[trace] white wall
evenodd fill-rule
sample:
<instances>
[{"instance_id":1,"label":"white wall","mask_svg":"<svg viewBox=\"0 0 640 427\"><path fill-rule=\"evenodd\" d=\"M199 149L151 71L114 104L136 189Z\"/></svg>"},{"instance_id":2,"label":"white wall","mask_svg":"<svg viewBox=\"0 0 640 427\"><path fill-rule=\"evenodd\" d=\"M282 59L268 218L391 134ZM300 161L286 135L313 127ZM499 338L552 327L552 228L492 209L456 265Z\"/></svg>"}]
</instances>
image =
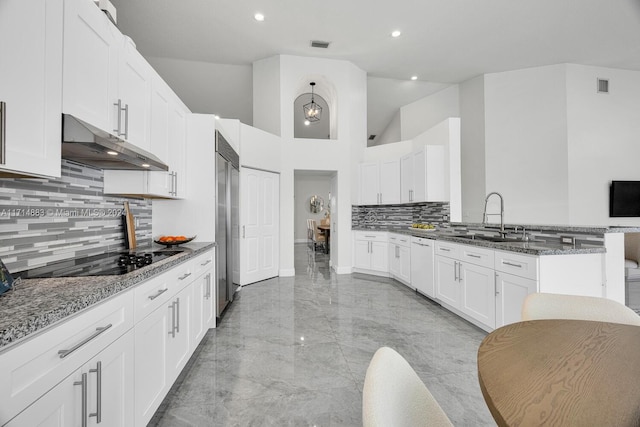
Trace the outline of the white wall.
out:
<instances>
[{"instance_id":1,"label":"white wall","mask_svg":"<svg viewBox=\"0 0 640 427\"><path fill-rule=\"evenodd\" d=\"M401 120L400 109L394 116L388 124L386 128L374 139L373 144L369 141L367 146L374 146L387 144L397 142L401 140Z\"/></svg>"},{"instance_id":2,"label":"white wall","mask_svg":"<svg viewBox=\"0 0 640 427\"><path fill-rule=\"evenodd\" d=\"M366 73L347 61L281 55L278 61L274 59L259 61L254 65L254 81L270 82L279 88L279 127L271 123L278 115L266 108L255 108L253 121L263 129L279 129L281 135L280 218L281 276L294 275L294 220L295 216L294 201L294 170L337 171L339 197L336 202L339 215L331 220L336 229L332 231L334 267L338 273L349 273L351 269L351 194L358 186L352 182L357 176L357 160L366 143ZM332 132L333 140L294 139L293 134L293 106L295 98L306 89L311 78L318 83L316 91L328 101L331 110ZM257 87L256 96L261 93Z\"/></svg>"},{"instance_id":3,"label":"white wall","mask_svg":"<svg viewBox=\"0 0 640 427\"><path fill-rule=\"evenodd\" d=\"M294 196L295 200L294 207L295 226L294 233L294 238L296 242L307 242L307 230L306 219L315 219L317 224L320 224L320 220L324 218L330 202L329 195L331 188L331 176L326 173L317 174L312 172L300 171L294 173L295 180L294 185ZM325 203L323 211L318 213L311 213L309 204L310 198L315 195L321 196Z\"/></svg>"},{"instance_id":4,"label":"white wall","mask_svg":"<svg viewBox=\"0 0 640 427\"><path fill-rule=\"evenodd\" d=\"M505 223L543 224L569 224L568 188L567 115L565 65L542 67L485 75L485 144L486 192L498 191L503 195L505 202Z\"/></svg>"},{"instance_id":5,"label":"white wall","mask_svg":"<svg viewBox=\"0 0 640 427\"><path fill-rule=\"evenodd\" d=\"M480 76L464 82L459 85L460 91L460 97L461 141L463 141L461 148L461 182L462 192L461 201L463 222L481 222L485 197L487 193L485 186L485 117L484 94L484 76Z\"/></svg>"},{"instance_id":6,"label":"white wall","mask_svg":"<svg viewBox=\"0 0 640 427\"><path fill-rule=\"evenodd\" d=\"M609 218L609 183L613 180L640 180L640 72L569 64L567 68L567 109L569 162L568 166L569 186L569 223L579 225L640 225L640 218ZM596 93L596 78L609 79L610 92L606 94Z\"/></svg>"},{"instance_id":7,"label":"white wall","mask_svg":"<svg viewBox=\"0 0 640 427\"><path fill-rule=\"evenodd\" d=\"M156 57L148 57L148 61L152 66L189 108L193 113L204 113L217 114L225 118L234 118L248 124L254 122L251 114L246 115L246 111L251 111L252 91L252 67L248 65L237 65L221 64Z\"/></svg>"},{"instance_id":8,"label":"white wall","mask_svg":"<svg viewBox=\"0 0 640 427\"><path fill-rule=\"evenodd\" d=\"M258 128L275 135L281 136L281 95L280 56L274 56L257 61L253 63L253 125Z\"/></svg>"},{"instance_id":9,"label":"white wall","mask_svg":"<svg viewBox=\"0 0 640 427\"><path fill-rule=\"evenodd\" d=\"M240 124L240 160L241 166L264 170L274 172L281 172L281 154L282 146L280 137L248 125Z\"/></svg>"},{"instance_id":10,"label":"white wall","mask_svg":"<svg viewBox=\"0 0 640 427\"><path fill-rule=\"evenodd\" d=\"M405 106L401 107L401 139L406 140L411 139L424 132L446 119L450 117L459 117L459 90L458 85L453 85L440 91Z\"/></svg>"}]
</instances>

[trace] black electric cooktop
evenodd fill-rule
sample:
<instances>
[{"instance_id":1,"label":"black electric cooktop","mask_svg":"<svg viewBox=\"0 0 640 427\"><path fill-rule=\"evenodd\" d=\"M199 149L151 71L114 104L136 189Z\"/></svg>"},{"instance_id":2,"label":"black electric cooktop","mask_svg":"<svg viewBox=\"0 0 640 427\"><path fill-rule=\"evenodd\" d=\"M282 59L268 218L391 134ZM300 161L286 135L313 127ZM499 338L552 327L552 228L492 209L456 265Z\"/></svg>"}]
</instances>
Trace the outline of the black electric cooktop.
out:
<instances>
[{"instance_id":1,"label":"black electric cooktop","mask_svg":"<svg viewBox=\"0 0 640 427\"><path fill-rule=\"evenodd\" d=\"M71 259L57 262L41 267L16 273L13 275L23 279L65 277L88 276L123 275L138 269L180 253L180 251L160 251L144 252L124 251L122 252L110 252L102 254Z\"/></svg>"}]
</instances>

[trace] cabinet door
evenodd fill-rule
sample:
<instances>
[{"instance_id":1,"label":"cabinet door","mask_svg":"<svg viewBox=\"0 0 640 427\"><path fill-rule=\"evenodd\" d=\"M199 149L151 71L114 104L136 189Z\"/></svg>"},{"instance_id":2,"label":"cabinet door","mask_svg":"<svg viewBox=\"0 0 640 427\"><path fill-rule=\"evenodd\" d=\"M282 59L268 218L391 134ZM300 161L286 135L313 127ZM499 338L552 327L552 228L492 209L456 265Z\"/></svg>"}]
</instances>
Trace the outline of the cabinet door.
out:
<instances>
[{"instance_id":1,"label":"cabinet door","mask_svg":"<svg viewBox=\"0 0 640 427\"><path fill-rule=\"evenodd\" d=\"M2 0L0 4L0 55L2 63L0 70L0 102L4 102L5 126L5 160L0 165L0 172L5 171L9 173L56 177L60 177L60 144L61 124L60 115L62 67L62 1L46 1Z\"/></svg>"},{"instance_id":2,"label":"cabinet door","mask_svg":"<svg viewBox=\"0 0 640 427\"><path fill-rule=\"evenodd\" d=\"M354 268L369 269L371 268L371 242L368 240L356 240L354 248Z\"/></svg>"},{"instance_id":3,"label":"cabinet door","mask_svg":"<svg viewBox=\"0 0 640 427\"><path fill-rule=\"evenodd\" d=\"M460 285L458 281L457 262L453 259L436 255L435 260L435 275L436 295L439 300L455 308L459 308L460 304Z\"/></svg>"},{"instance_id":4,"label":"cabinet door","mask_svg":"<svg viewBox=\"0 0 640 427\"><path fill-rule=\"evenodd\" d=\"M436 297L434 283L434 259L433 244L425 239L418 241L412 242L411 253L411 285L422 293L432 298Z\"/></svg>"},{"instance_id":5,"label":"cabinet door","mask_svg":"<svg viewBox=\"0 0 640 427\"><path fill-rule=\"evenodd\" d=\"M428 145L413 154L414 164L414 202L435 201L444 201L448 200L446 189L447 181L446 177L445 150L443 146L436 146Z\"/></svg>"},{"instance_id":6,"label":"cabinet door","mask_svg":"<svg viewBox=\"0 0 640 427\"><path fill-rule=\"evenodd\" d=\"M118 98L118 57L123 37L116 28L94 2L83 0L66 0L64 11L63 108L63 113L71 114L109 133L114 133L118 130L113 125L119 112L115 104Z\"/></svg>"},{"instance_id":7,"label":"cabinet door","mask_svg":"<svg viewBox=\"0 0 640 427\"><path fill-rule=\"evenodd\" d=\"M151 152L157 156L168 165L170 160L169 155L169 111L170 97L173 93L169 87L156 72L152 70L150 125L150 144Z\"/></svg>"},{"instance_id":8,"label":"cabinet door","mask_svg":"<svg viewBox=\"0 0 640 427\"><path fill-rule=\"evenodd\" d=\"M190 348L191 309L193 304L192 295L192 286L190 285L185 288L169 301L167 324L169 331L169 337L167 355L168 380L173 382L187 362L191 354Z\"/></svg>"},{"instance_id":9,"label":"cabinet door","mask_svg":"<svg viewBox=\"0 0 640 427\"><path fill-rule=\"evenodd\" d=\"M32 427L57 427L80 426L82 413L82 386L75 382L81 382L82 378L82 374L80 368L78 370L65 379L30 406L5 425L7 427L23 427L27 426Z\"/></svg>"},{"instance_id":10,"label":"cabinet door","mask_svg":"<svg viewBox=\"0 0 640 427\"><path fill-rule=\"evenodd\" d=\"M399 246L399 278L407 284L411 284L411 251L410 247Z\"/></svg>"},{"instance_id":11,"label":"cabinet door","mask_svg":"<svg viewBox=\"0 0 640 427\"><path fill-rule=\"evenodd\" d=\"M394 277L400 277L400 265L399 250L399 246L393 243L389 243L388 248L389 262L388 260L389 271L390 275Z\"/></svg>"},{"instance_id":12,"label":"cabinet door","mask_svg":"<svg viewBox=\"0 0 640 427\"><path fill-rule=\"evenodd\" d=\"M401 182L401 202L405 203L414 201L414 170L413 153L408 155L404 156L400 159Z\"/></svg>"},{"instance_id":13,"label":"cabinet door","mask_svg":"<svg viewBox=\"0 0 640 427\"><path fill-rule=\"evenodd\" d=\"M168 341L171 337L169 335L171 309L163 305L137 324L134 329L135 341L134 373L135 383L135 426L146 425L158 408L171 384L167 377L168 370L167 363Z\"/></svg>"},{"instance_id":14,"label":"cabinet door","mask_svg":"<svg viewBox=\"0 0 640 427\"><path fill-rule=\"evenodd\" d=\"M120 427L133 425L134 413L134 339L133 330L130 331L106 348L84 366L83 371L88 374L87 386L88 390L88 422L89 426L100 425Z\"/></svg>"},{"instance_id":15,"label":"cabinet door","mask_svg":"<svg viewBox=\"0 0 640 427\"><path fill-rule=\"evenodd\" d=\"M459 271L461 286L461 311L490 328L495 328L495 282L494 269L466 263L460 263Z\"/></svg>"},{"instance_id":16,"label":"cabinet door","mask_svg":"<svg viewBox=\"0 0 640 427\"><path fill-rule=\"evenodd\" d=\"M379 165L376 161L375 163L362 163L359 165L360 171L360 178L359 182L360 186L360 204L365 205L379 204L380 182L380 174Z\"/></svg>"},{"instance_id":17,"label":"cabinet door","mask_svg":"<svg viewBox=\"0 0 640 427\"><path fill-rule=\"evenodd\" d=\"M208 275L202 275L195 280L192 286L192 294L193 302L191 310L191 318L190 339L192 350L196 348L206 332L205 319L205 306L208 300L208 284L207 286Z\"/></svg>"},{"instance_id":18,"label":"cabinet door","mask_svg":"<svg viewBox=\"0 0 640 427\"><path fill-rule=\"evenodd\" d=\"M380 204L391 204L400 203L400 162L398 158L394 160L388 160L380 162Z\"/></svg>"},{"instance_id":19,"label":"cabinet door","mask_svg":"<svg viewBox=\"0 0 640 427\"><path fill-rule=\"evenodd\" d=\"M119 98L126 112L120 112L121 129L124 139L137 146L146 150L150 150L150 120L151 84L152 68L137 50L132 40L127 37L122 37L123 43L120 50L118 89ZM118 116L112 125L117 128Z\"/></svg>"},{"instance_id":20,"label":"cabinet door","mask_svg":"<svg viewBox=\"0 0 640 427\"><path fill-rule=\"evenodd\" d=\"M375 271L388 272L389 267L388 248L388 242L381 242L371 241L371 261L370 269Z\"/></svg>"},{"instance_id":21,"label":"cabinet door","mask_svg":"<svg viewBox=\"0 0 640 427\"><path fill-rule=\"evenodd\" d=\"M537 281L501 272L495 272L496 288L495 296L496 314L496 328L509 324L521 321L521 311L524 300L528 294L537 292Z\"/></svg>"},{"instance_id":22,"label":"cabinet door","mask_svg":"<svg viewBox=\"0 0 640 427\"><path fill-rule=\"evenodd\" d=\"M189 111L176 96L170 105L169 118L169 160L170 172L174 173L173 195L177 198L184 198L186 190L186 118Z\"/></svg>"}]
</instances>

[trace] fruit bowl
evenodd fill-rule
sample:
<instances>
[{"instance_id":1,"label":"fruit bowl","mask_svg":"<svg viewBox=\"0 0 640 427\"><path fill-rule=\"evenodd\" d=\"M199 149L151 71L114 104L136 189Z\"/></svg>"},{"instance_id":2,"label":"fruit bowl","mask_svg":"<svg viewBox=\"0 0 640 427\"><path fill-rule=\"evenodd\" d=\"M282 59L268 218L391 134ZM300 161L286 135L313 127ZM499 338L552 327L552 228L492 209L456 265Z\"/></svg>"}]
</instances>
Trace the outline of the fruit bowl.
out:
<instances>
[{"instance_id":1,"label":"fruit bowl","mask_svg":"<svg viewBox=\"0 0 640 427\"><path fill-rule=\"evenodd\" d=\"M193 240L197 236L187 237L181 235L177 236L168 235L164 235L153 239L155 243L169 247L187 243Z\"/></svg>"}]
</instances>

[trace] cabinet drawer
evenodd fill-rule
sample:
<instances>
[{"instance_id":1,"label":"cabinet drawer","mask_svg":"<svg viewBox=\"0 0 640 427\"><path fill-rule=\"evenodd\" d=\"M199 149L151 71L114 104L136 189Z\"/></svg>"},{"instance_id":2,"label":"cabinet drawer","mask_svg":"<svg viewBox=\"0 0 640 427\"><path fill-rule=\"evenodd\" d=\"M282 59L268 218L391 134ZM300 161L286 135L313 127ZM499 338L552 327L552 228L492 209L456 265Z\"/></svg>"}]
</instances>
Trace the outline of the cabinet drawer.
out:
<instances>
[{"instance_id":1,"label":"cabinet drawer","mask_svg":"<svg viewBox=\"0 0 640 427\"><path fill-rule=\"evenodd\" d=\"M435 241L435 254L438 255L453 258L459 258L460 252L460 245L453 243L446 242L440 241Z\"/></svg>"},{"instance_id":2,"label":"cabinet drawer","mask_svg":"<svg viewBox=\"0 0 640 427\"><path fill-rule=\"evenodd\" d=\"M495 270L526 278L537 280L538 278L538 257L529 256L511 252L495 251Z\"/></svg>"},{"instance_id":3,"label":"cabinet drawer","mask_svg":"<svg viewBox=\"0 0 640 427\"><path fill-rule=\"evenodd\" d=\"M389 234L386 232L378 232L370 231L372 232L359 231L355 231L355 239L358 240L379 241L383 242L387 242Z\"/></svg>"},{"instance_id":4,"label":"cabinet drawer","mask_svg":"<svg viewBox=\"0 0 640 427\"><path fill-rule=\"evenodd\" d=\"M193 278L196 278L206 271L210 270L214 265L214 251L212 250L202 254L197 257L192 261L193 267Z\"/></svg>"},{"instance_id":5,"label":"cabinet drawer","mask_svg":"<svg viewBox=\"0 0 640 427\"><path fill-rule=\"evenodd\" d=\"M460 260L469 263L494 269L494 252L493 250L472 246L464 245L460 247Z\"/></svg>"},{"instance_id":6,"label":"cabinet drawer","mask_svg":"<svg viewBox=\"0 0 640 427\"><path fill-rule=\"evenodd\" d=\"M173 281L175 281L175 274L170 271L152 278L144 283L137 286L134 290L135 323L139 322L160 306L166 303L175 292L175 286L172 286Z\"/></svg>"},{"instance_id":7,"label":"cabinet drawer","mask_svg":"<svg viewBox=\"0 0 640 427\"><path fill-rule=\"evenodd\" d=\"M0 403L0 424L4 424L53 387L126 332L133 327L133 292L128 292L103 302L24 342L0 354Z\"/></svg>"},{"instance_id":8,"label":"cabinet drawer","mask_svg":"<svg viewBox=\"0 0 640 427\"><path fill-rule=\"evenodd\" d=\"M412 236L399 234L389 233L388 236L388 240L389 242L397 245L406 247L410 247L411 237Z\"/></svg>"},{"instance_id":9,"label":"cabinet drawer","mask_svg":"<svg viewBox=\"0 0 640 427\"><path fill-rule=\"evenodd\" d=\"M425 246L430 247L434 247L435 241L435 240L419 237L412 236L411 238L411 242L414 243Z\"/></svg>"}]
</instances>

